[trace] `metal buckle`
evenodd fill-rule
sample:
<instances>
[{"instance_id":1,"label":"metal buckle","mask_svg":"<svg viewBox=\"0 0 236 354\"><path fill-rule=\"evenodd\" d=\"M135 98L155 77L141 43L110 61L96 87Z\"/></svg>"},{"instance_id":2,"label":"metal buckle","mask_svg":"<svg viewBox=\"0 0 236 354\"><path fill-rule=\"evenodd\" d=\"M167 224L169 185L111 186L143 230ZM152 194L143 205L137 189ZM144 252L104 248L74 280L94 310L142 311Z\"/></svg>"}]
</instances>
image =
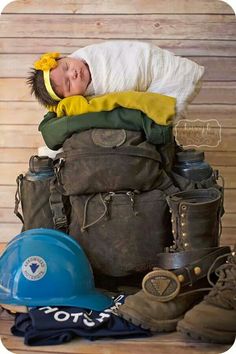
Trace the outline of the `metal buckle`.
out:
<instances>
[{"instance_id":1,"label":"metal buckle","mask_svg":"<svg viewBox=\"0 0 236 354\"><path fill-rule=\"evenodd\" d=\"M154 270L146 275L143 279L142 286L143 290L148 297L156 301L167 302L175 298L179 293L181 285L179 280L173 272L159 268L154 268Z\"/></svg>"}]
</instances>

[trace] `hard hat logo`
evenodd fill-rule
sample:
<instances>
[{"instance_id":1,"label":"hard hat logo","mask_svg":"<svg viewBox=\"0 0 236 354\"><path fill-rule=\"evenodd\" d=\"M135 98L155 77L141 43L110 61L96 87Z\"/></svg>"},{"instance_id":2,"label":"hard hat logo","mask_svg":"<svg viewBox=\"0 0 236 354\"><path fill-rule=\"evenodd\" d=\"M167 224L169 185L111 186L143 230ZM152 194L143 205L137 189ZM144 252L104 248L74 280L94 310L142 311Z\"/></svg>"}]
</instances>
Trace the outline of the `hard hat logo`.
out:
<instances>
[{"instance_id":1,"label":"hard hat logo","mask_svg":"<svg viewBox=\"0 0 236 354\"><path fill-rule=\"evenodd\" d=\"M42 257L36 256L30 256L32 257L28 257L23 263L22 268L22 272L25 277L26 278L31 281L37 281L43 278L47 271L47 265L45 261Z\"/></svg>"}]
</instances>

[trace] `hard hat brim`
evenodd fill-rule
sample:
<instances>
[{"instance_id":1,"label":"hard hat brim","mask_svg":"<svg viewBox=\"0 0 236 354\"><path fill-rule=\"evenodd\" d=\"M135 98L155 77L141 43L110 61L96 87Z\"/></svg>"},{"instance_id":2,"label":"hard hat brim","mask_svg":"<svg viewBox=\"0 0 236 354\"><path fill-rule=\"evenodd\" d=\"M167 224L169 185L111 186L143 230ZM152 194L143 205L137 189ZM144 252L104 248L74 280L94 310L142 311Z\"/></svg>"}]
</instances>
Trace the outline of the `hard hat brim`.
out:
<instances>
[{"instance_id":1,"label":"hard hat brim","mask_svg":"<svg viewBox=\"0 0 236 354\"><path fill-rule=\"evenodd\" d=\"M86 309L98 311L102 311L107 308L113 305L113 300L109 297L95 290L95 291L90 294L87 294L83 296L67 298L68 299L62 298L53 298L49 299L35 298L30 299L30 298L22 300L10 297L4 292L3 293L0 287L0 295L1 303L4 304L22 306L30 307L53 306L69 306L78 307Z\"/></svg>"}]
</instances>

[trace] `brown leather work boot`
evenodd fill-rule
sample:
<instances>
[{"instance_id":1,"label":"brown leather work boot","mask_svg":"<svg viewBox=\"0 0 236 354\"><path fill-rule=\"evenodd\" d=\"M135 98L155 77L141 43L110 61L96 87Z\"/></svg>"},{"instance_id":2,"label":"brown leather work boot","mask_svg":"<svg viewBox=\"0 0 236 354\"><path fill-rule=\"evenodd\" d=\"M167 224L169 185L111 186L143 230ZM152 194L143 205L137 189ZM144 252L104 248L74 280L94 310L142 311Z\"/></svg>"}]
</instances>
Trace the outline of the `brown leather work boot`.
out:
<instances>
[{"instance_id":1,"label":"brown leather work boot","mask_svg":"<svg viewBox=\"0 0 236 354\"><path fill-rule=\"evenodd\" d=\"M163 269L157 269L147 274L143 280L143 290L133 295L127 297L123 305L119 307L118 312L122 317L136 325L139 325L145 329L149 329L154 332L167 332L175 330L178 322L183 318L186 312L203 299L204 295L211 290L209 287L209 277L205 276L212 274L216 269L216 260L218 264L226 263L227 255L230 251L230 247L220 247L216 248L211 248L212 252L207 251L203 258L193 263L171 271ZM205 277L199 279L197 274L194 275L196 269L201 271L198 276L200 277L202 273ZM178 263L179 259L178 257L174 260ZM193 254L190 252L190 259ZM201 265L201 268L195 264Z\"/></svg>"},{"instance_id":2,"label":"brown leather work boot","mask_svg":"<svg viewBox=\"0 0 236 354\"><path fill-rule=\"evenodd\" d=\"M124 304L119 307L118 312L122 317L136 325L139 325L154 332L169 332L175 330L178 322L182 319L185 313L189 310L198 302L202 300L204 295L210 290L206 275L212 263L220 254L226 259L225 253L230 252L230 248L225 252L225 247L218 247L219 241L219 230L222 205L221 193L216 188L209 188L175 193L167 198L172 216L173 235L176 243L171 247L171 252L162 253L157 255L155 269L144 277L142 284L143 289L137 293L127 297Z\"/></svg>"},{"instance_id":3,"label":"brown leather work boot","mask_svg":"<svg viewBox=\"0 0 236 354\"><path fill-rule=\"evenodd\" d=\"M234 251L228 258L227 262L219 267L215 273L219 276L218 280L208 295L201 302L186 313L184 319L178 323L177 330L195 339L209 342L227 344L233 343L236 336L236 255Z\"/></svg>"},{"instance_id":4,"label":"brown leather work boot","mask_svg":"<svg viewBox=\"0 0 236 354\"><path fill-rule=\"evenodd\" d=\"M133 295L127 297L124 304L119 307L118 312L120 316L136 325L138 325L145 329L149 329L154 332L168 332L175 331L178 321L183 318L184 313L198 302L202 300L203 294L198 292L194 293L184 294L178 296L174 299L170 301L166 302L160 302L156 300L150 299L142 290L137 293Z\"/></svg>"},{"instance_id":5,"label":"brown leather work boot","mask_svg":"<svg viewBox=\"0 0 236 354\"><path fill-rule=\"evenodd\" d=\"M193 250L201 248L207 248L216 247L219 245L220 229L220 219L222 211L222 199L221 192L215 188L210 188L206 189L199 189L175 193L168 197L167 198L171 213L172 231L174 238L174 242L173 251L182 251Z\"/></svg>"}]
</instances>

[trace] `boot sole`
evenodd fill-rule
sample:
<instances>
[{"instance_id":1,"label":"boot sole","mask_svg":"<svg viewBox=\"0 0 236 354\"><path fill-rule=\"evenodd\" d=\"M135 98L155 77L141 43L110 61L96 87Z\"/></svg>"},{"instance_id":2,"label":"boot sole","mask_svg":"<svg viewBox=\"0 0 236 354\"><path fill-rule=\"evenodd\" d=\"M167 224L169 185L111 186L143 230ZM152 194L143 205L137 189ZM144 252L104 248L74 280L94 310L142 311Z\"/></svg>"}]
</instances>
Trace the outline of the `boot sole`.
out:
<instances>
[{"instance_id":1,"label":"boot sole","mask_svg":"<svg viewBox=\"0 0 236 354\"><path fill-rule=\"evenodd\" d=\"M129 322L133 323L134 325L139 326L144 329L147 329L153 332L171 332L176 330L177 323L183 318L183 316L175 319L169 320L157 320L148 318L144 316L135 309L133 309L124 305L122 305L118 310L118 314L123 318Z\"/></svg>"},{"instance_id":2,"label":"boot sole","mask_svg":"<svg viewBox=\"0 0 236 354\"><path fill-rule=\"evenodd\" d=\"M192 325L185 320L182 320L177 326L177 331L178 331L185 335L193 339L196 339L205 342L223 344L231 344L234 342L235 338L235 333L232 333L220 331L215 331L211 330L208 328L197 328Z\"/></svg>"}]
</instances>

